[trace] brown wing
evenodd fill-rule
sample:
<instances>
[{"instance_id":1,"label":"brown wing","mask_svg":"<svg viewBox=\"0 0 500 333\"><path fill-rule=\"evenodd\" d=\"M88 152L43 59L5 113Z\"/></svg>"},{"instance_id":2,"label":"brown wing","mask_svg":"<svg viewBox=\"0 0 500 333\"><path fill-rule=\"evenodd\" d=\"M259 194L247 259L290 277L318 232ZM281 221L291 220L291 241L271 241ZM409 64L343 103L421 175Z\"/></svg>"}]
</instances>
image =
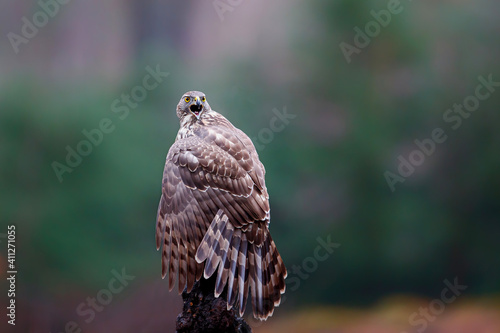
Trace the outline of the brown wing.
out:
<instances>
[{"instance_id":1,"label":"brown wing","mask_svg":"<svg viewBox=\"0 0 500 333\"><path fill-rule=\"evenodd\" d=\"M280 294L284 292L284 280L286 270L267 229L270 215L268 196L264 178L265 170L250 139L241 131L233 126L223 117L216 113L208 126L200 126L194 130L194 135L175 142L168 153L164 173L162 195L158 211L156 239L158 249L163 237L162 266L162 275L169 275L169 288L173 288L175 277L179 273L179 293L187 282L188 292L204 271L205 277L212 276L220 262L217 280L216 297L229 282L228 306L232 306L238 294L241 314L244 309L249 287L252 287L252 301L255 315L255 303L259 301L257 312L258 318L265 318L272 313L274 306L279 304ZM273 261L266 262L270 254L275 252ZM270 269L276 276L271 280L269 276Z\"/></svg>"},{"instance_id":2,"label":"brown wing","mask_svg":"<svg viewBox=\"0 0 500 333\"><path fill-rule=\"evenodd\" d=\"M199 141L197 145L193 146L183 154L179 154L174 157L174 162L184 168L180 169L181 178L186 185L196 190L193 194L199 203L213 203L227 215L229 220L233 225L246 231L249 224L256 222L268 223L270 214L267 190L265 186L264 175L264 169L249 138L239 130L222 123L224 125L201 127L196 131ZM263 235L255 231L253 235L248 235L249 241L261 244Z\"/></svg>"},{"instance_id":3,"label":"brown wing","mask_svg":"<svg viewBox=\"0 0 500 333\"><path fill-rule=\"evenodd\" d=\"M203 265L196 262L194 258L199 243L203 237L212 218L210 210L202 209L194 197L192 191L183 181L181 177L182 167L173 162L173 158L184 152L190 146L197 143L190 139L176 142L171 148L167 156L163 177L162 188L162 194L158 209L157 218L156 239L157 249L159 249L163 240L162 257L162 277L169 276L169 290L173 289L175 280L179 274L178 289L180 294L187 283L188 292L192 289L194 282L200 278L203 271Z\"/></svg>"},{"instance_id":4,"label":"brown wing","mask_svg":"<svg viewBox=\"0 0 500 333\"><path fill-rule=\"evenodd\" d=\"M167 156L163 179L162 194L158 209L156 238L157 248L160 249L162 238L164 245L162 251L162 276L169 275L169 288L173 288L177 274L179 274L179 293L187 282L190 291L196 275L196 281L201 276L202 266L194 261L196 250L218 210L221 208L235 226L242 227L256 220L266 221L269 215L269 207L262 170L255 170L252 154L247 151L244 144L232 133L223 127L210 126L208 129L202 128L198 134L175 142ZM257 166L263 167L260 161Z\"/></svg>"}]
</instances>

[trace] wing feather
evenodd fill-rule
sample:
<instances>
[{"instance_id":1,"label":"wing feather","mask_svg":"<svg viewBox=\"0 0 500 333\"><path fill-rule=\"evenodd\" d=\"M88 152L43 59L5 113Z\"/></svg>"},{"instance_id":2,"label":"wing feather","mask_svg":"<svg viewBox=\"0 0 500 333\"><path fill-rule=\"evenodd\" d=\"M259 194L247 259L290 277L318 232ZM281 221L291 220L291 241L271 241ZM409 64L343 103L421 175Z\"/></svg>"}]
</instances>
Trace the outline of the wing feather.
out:
<instances>
[{"instance_id":1,"label":"wing feather","mask_svg":"<svg viewBox=\"0 0 500 333\"><path fill-rule=\"evenodd\" d=\"M237 296L238 280L237 264L241 241L241 230L237 229L234 233L232 238L231 251L230 256L227 258L230 262L228 273L228 296L227 294L228 311L232 307L235 301Z\"/></svg>"},{"instance_id":2,"label":"wing feather","mask_svg":"<svg viewBox=\"0 0 500 333\"><path fill-rule=\"evenodd\" d=\"M216 112L211 112L204 126L194 127L190 135L179 136L167 155L162 184L162 194L158 208L156 227L156 249L162 248L162 277L168 276L170 291L177 282L179 293L186 287L189 292L203 274L206 278L217 272L215 294L217 298L227 286L227 305L229 310L236 303L242 316L245 309L250 289L254 315L261 320L267 318L279 303L285 287L284 282L286 270L267 228L270 219L269 198L265 184L265 170L251 141L245 134Z\"/></svg>"}]
</instances>

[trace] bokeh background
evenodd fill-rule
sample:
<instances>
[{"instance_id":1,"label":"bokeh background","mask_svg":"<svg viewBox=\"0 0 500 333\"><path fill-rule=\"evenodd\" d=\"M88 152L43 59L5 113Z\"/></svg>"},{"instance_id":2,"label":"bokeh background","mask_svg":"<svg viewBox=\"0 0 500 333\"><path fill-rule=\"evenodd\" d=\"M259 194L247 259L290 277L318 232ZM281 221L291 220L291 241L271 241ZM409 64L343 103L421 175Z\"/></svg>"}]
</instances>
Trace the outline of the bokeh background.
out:
<instances>
[{"instance_id":1,"label":"bokeh background","mask_svg":"<svg viewBox=\"0 0 500 333\"><path fill-rule=\"evenodd\" d=\"M357 27L363 30L374 18L370 12L387 9L389 1L228 1L73 1L47 9L53 13L34 35L13 48L9 32L22 36L23 20L43 22L43 6L35 1L3 1L0 7L0 208L1 332L173 332L182 299L161 280L161 262L154 243L155 217L165 156L179 127L174 108L185 90L205 91L210 104L261 145L259 155L266 167L272 210L271 231L290 273L286 301L265 324L246 317L256 332L423 332L500 332L500 175L499 91L495 91L456 129L442 119L446 110L475 92L479 75L500 82L500 4L496 1L400 1L401 10L347 61L339 45L343 42L353 45ZM448 138L392 191L383 175L388 171L398 174L399 156L407 158L417 147L413 141L430 138L433 130L442 127ZM68 151L86 139L82 131L95 129L107 117L114 129L59 181L52 163L64 164ZM16 225L17 244L16 327L6 324L7 225ZM89 297L104 296L114 273L123 271L134 278L91 318L76 311ZM436 304L446 283L455 279L468 288L432 320L415 323L414 313ZM147 72L158 67L169 74L140 101L119 112L112 106L126 94L137 93ZM320 238L340 245L322 262L314 254ZM280 131L268 131L277 112L293 115Z\"/></svg>"}]
</instances>

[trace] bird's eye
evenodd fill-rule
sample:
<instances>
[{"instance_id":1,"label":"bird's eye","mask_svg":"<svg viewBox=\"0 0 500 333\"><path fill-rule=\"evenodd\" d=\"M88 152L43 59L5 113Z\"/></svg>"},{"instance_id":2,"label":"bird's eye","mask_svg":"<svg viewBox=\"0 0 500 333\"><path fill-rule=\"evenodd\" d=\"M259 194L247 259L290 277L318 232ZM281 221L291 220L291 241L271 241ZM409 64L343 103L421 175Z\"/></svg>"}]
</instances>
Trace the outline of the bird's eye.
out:
<instances>
[{"instance_id":1,"label":"bird's eye","mask_svg":"<svg viewBox=\"0 0 500 333\"><path fill-rule=\"evenodd\" d=\"M187 97L187 95L184 99L186 103L190 101L190 97Z\"/></svg>"},{"instance_id":2,"label":"bird's eye","mask_svg":"<svg viewBox=\"0 0 500 333\"><path fill-rule=\"evenodd\" d=\"M201 99L202 102L205 102L206 101L206 97L204 95Z\"/></svg>"}]
</instances>

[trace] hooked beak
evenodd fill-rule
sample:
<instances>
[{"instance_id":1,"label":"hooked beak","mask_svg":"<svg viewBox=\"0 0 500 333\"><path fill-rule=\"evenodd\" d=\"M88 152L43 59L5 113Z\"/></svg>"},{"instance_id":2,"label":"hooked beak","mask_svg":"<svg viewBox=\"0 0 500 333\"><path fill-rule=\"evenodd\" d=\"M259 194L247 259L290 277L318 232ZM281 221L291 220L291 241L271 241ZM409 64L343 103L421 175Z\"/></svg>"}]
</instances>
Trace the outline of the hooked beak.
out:
<instances>
[{"instance_id":1,"label":"hooked beak","mask_svg":"<svg viewBox=\"0 0 500 333\"><path fill-rule=\"evenodd\" d=\"M199 119L203 108L201 101L199 97L195 97L194 100L193 104L189 107L191 112L195 115L197 119Z\"/></svg>"}]
</instances>

